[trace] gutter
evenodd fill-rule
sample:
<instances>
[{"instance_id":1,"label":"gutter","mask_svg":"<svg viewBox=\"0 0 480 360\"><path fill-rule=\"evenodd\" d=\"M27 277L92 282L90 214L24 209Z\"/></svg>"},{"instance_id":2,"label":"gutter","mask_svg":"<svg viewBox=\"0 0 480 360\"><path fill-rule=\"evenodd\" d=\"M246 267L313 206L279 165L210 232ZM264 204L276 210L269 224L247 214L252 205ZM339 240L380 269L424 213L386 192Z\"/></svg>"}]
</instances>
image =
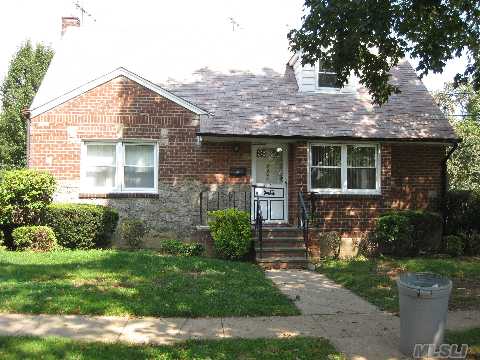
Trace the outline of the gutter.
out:
<instances>
[{"instance_id":1,"label":"gutter","mask_svg":"<svg viewBox=\"0 0 480 360\"><path fill-rule=\"evenodd\" d=\"M441 211L443 219L442 236L445 232L446 228L447 210L446 198L448 189L447 165L448 160L450 159L452 155L458 148L459 144L462 140L460 139L452 143L452 146L445 157L442 161L441 182ZM445 246L442 239L442 246Z\"/></svg>"},{"instance_id":2,"label":"gutter","mask_svg":"<svg viewBox=\"0 0 480 360\"><path fill-rule=\"evenodd\" d=\"M235 141L243 140L244 141L250 141L270 139L298 141L341 141L370 142L406 143L438 144L443 145L451 145L459 142L458 138L433 138L429 139L423 138L396 138L374 137L335 136L326 137L324 136L289 135L273 135L263 134L259 135L255 134L217 134L215 133L198 131L196 135L206 139L213 138Z\"/></svg>"}]
</instances>

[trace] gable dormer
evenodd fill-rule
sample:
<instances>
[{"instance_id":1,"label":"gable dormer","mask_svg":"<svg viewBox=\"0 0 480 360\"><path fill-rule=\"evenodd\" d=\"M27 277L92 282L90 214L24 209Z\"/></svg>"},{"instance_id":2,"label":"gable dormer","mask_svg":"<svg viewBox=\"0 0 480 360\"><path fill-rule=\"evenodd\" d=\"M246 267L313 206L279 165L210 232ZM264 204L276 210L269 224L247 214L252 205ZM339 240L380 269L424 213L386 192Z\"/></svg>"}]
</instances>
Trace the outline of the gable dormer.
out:
<instances>
[{"instance_id":1,"label":"gable dormer","mask_svg":"<svg viewBox=\"0 0 480 360\"><path fill-rule=\"evenodd\" d=\"M306 64L302 66L301 57L301 53L295 53L287 64L293 68L299 91L299 92L320 93L324 93L333 94L337 93L341 94L346 93L356 93L359 84L358 78L352 75L349 80L349 81L344 87L340 88L336 86L336 77L335 72L324 67L318 62L314 65Z\"/></svg>"}]
</instances>

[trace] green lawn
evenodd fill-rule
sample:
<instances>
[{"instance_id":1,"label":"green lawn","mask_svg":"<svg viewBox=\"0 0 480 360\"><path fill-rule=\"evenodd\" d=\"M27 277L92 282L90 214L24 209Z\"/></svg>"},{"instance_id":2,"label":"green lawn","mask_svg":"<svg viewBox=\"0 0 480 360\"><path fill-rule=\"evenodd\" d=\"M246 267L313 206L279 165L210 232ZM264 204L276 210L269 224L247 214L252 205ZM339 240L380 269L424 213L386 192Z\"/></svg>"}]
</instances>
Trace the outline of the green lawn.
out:
<instances>
[{"instance_id":1,"label":"green lawn","mask_svg":"<svg viewBox=\"0 0 480 360\"><path fill-rule=\"evenodd\" d=\"M292 302L279 291L257 266L246 263L224 261L206 258L161 256L152 251L139 251L135 252L91 250L87 251L68 251L45 253L0 251L0 312L30 313L152 316L163 316L170 317L295 315L300 313Z\"/></svg>"},{"instance_id":2,"label":"green lawn","mask_svg":"<svg viewBox=\"0 0 480 360\"><path fill-rule=\"evenodd\" d=\"M198 360L205 359L270 359L274 360L289 359L293 360L308 359L323 359L336 360L345 359L327 340L320 338L259 339L251 340L237 339L202 341L189 341L170 346L140 346L117 343L113 344L93 343L74 341L58 338L10 337L0 337L0 359L5 360L16 360L39 359L47 360L60 359L73 359L77 360L88 359L160 359L164 360L175 359L187 360L192 359Z\"/></svg>"},{"instance_id":3,"label":"green lawn","mask_svg":"<svg viewBox=\"0 0 480 360\"><path fill-rule=\"evenodd\" d=\"M452 294L449 306L451 310L468 309L480 309L480 258L450 259L429 259L425 258L405 259L382 259L368 260L360 258L355 258L348 260L327 260L321 263L317 269L336 282L343 285L382 309L394 312L398 312L398 294L395 279L400 271L428 271L438 273L450 277L453 282Z\"/></svg>"},{"instance_id":4,"label":"green lawn","mask_svg":"<svg viewBox=\"0 0 480 360\"><path fill-rule=\"evenodd\" d=\"M449 332L447 334L446 340L448 343L461 345L462 344L469 344L469 350L468 354L467 359L480 359L480 328L472 329L463 331Z\"/></svg>"}]
</instances>

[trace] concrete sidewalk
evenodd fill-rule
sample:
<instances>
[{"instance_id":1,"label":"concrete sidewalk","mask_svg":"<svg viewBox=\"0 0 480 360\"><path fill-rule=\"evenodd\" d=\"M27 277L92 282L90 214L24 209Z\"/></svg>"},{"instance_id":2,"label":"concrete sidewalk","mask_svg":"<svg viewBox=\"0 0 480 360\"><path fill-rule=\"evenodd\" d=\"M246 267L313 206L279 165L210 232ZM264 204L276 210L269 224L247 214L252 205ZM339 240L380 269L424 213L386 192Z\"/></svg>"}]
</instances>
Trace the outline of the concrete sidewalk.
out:
<instances>
[{"instance_id":1,"label":"concrete sidewalk","mask_svg":"<svg viewBox=\"0 0 480 360\"><path fill-rule=\"evenodd\" d=\"M303 313L301 316L275 317L201 318L197 319L175 318L140 318L41 315L0 314L0 335L61 336L79 340L111 342L122 341L134 343L167 344L189 339L251 338L276 338L298 336L325 337L350 359L400 359L405 358L398 352L399 332L399 317L380 311L375 307L322 275L313 272L288 270L289 271L268 271L267 274L283 292L294 300ZM462 329L472 327L480 327L480 312L457 312L449 314L449 329Z\"/></svg>"}]
</instances>

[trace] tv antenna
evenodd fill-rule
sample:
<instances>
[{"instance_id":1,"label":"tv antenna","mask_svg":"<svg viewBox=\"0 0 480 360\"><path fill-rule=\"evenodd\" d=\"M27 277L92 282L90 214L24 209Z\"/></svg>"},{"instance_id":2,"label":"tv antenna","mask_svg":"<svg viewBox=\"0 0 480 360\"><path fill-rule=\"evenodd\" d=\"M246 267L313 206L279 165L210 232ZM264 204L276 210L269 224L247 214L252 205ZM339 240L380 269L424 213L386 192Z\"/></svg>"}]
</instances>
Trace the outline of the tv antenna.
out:
<instances>
[{"instance_id":1,"label":"tv antenna","mask_svg":"<svg viewBox=\"0 0 480 360\"><path fill-rule=\"evenodd\" d=\"M232 25L232 31L236 31L235 30L240 28L240 24L232 17L229 17L228 19Z\"/></svg>"},{"instance_id":2,"label":"tv antenna","mask_svg":"<svg viewBox=\"0 0 480 360\"><path fill-rule=\"evenodd\" d=\"M85 23L84 22L84 16L86 16L90 18L93 22L96 22L96 20L91 13L88 12L78 0L76 1L73 2L73 3L77 10L79 10L81 14L81 24Z\"/></svg>"}]
</instances>

